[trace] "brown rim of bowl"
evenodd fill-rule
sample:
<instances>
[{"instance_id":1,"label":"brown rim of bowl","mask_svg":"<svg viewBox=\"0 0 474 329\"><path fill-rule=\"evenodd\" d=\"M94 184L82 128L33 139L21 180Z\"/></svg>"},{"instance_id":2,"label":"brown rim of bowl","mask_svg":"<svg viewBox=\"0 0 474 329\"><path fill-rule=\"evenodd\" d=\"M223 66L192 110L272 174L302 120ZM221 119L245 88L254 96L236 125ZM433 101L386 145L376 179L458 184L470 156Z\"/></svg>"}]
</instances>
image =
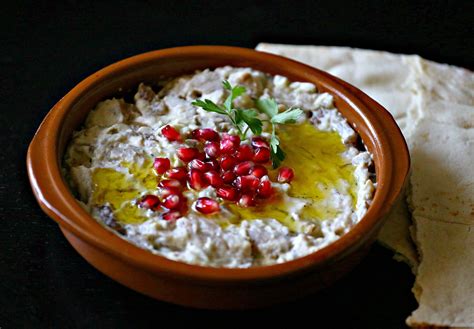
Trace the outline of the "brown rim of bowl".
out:
<instances>
[{"instance_id":1,"label":"brown rim of bowl","mask_svg":"<svg viewBox=\"0 0 474 329\"><path fill-rule=\"evenodd\" d=\"M335 260L358 245L362 236L378 229L382 220L401 191L409 171L410 161L407 146L401 133L393 118L384 108L355 87L327 73L301 63L279 56L244 48L221 46L187 46L148 52L125 59L108 66L91 75L78 84L57 103L42 122L29 147L27 157L27 166L29 178L35 195L42 209L62 227L81 239L127 262L150 272L206 282L229 282L274 279ZM292 72L302 80L313 81L318 80L317 84L349 104L365 122L369 132L366 137L374 140L375 148L372 152L381 155L376 164L377 180L377 189L372 203L364 217L347 233L334 242L319 250L306 256L280 264L242 269L205 267L171 260L135 246L102 226L83 209L72 195L61 173L58 149L61 127L70 108L88 91L94 88L99 82L155 61L165 59L177 59L184 60L203 57L217 57L225 61L227 57L231 62L237 58L242 66L255 66L259 63L270 62L273 68L285 67L286 72Z\"/></svg>"}]
</instances>

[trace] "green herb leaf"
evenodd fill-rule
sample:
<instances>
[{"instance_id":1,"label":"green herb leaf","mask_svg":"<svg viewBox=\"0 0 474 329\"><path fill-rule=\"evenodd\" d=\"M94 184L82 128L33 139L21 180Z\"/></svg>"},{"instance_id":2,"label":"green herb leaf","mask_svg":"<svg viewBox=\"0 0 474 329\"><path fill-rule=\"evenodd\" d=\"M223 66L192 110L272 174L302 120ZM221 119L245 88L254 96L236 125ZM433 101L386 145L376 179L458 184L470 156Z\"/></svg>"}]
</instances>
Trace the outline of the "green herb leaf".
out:
<instances>
[{"instance_id":1,"label":"green herb leaf","mask_svg":"<svg viewBox=\"0 0 474 329\"><path fill-rule=\"evenodd\" d=\"M241 95L246 91L245 87L241 86L238 86L232 87L230 83L226 80L222 81L224 88L230 91L230 95L227 98L224 103L225 108L229 111L233 110L232 109L232 104L235 98L236 98Z\"/></svg>"},{"instance_id":2,"label":"green herb leaf","mask_svg":"<svg viewBox=\"0 0 474 329\"><path fill-rule=\"evenodd\" d=\"M276 115L278 114L278 106L275 100L270 98L261 98L256 101L256 106L258 110L264 113L271 119Z\"/></svg>"},{"instance_id":3,"label":"green herb leaf","mask_svg":"<svg viewBox=\"0 0 474 329\"><path fill-rule=\"evenodd\" d=\"M210 112L214 112L227 115L227 112L219 106L212 101L208 99L203 100L196 100L192 102L192 105L200 107L205 110Z\"/></svg>"},{"instance_id":4,"label":"green herb leaf","mask_svg":"<svg viewBox=\"0 0 474 329\"><path fill-rule=\"evenodd\" d=\"M241 138L245 138L246 134L249 129L256 135L262 134L263 123L258 117L258 112L254 109L235 109L233 106L233 101L247 90L242 86L237 86L233 87L227 80L223 80L223 87L230 92L224 103L224 106L217 105L209 99L201 100L195 100L192 104L210 112L214 112L228 116L233 125L237 128ZM299 109L290 109L278 114L278 105L274 99L270 98L262 98L255 101L258 110L268 116L272 129L272 133L270 141L272 165L276 169L285 158L285 154L280 146L280 142L275 132L275 128L277 124L295 123L299 117L303 115L303 111Z\"/></svg>"},{"instance_id":5,"label":"green herb leaf","mask_svg":"<svg viewBox=\"0 0 474 329\"><path fill-rule=\"evenodd\" d=\"M222 83L225 89L229 90L230 92L232 89L232 87L228 80L223 80Z\"/></svg>"},{"instance_id":6,"label":"green herb leaf","mask_svg":"<svg viewBox=\"0 0 474 329\"><path fill-rule=\"evenodd\" d=\"M285 154L279 145L281 143L280 142L277 136L273 133L270 140L272 165L276 169L285 158Z\"/></svg>"},{"instance_id":7,"label":"green herb leaf","mask_svg":"<svg viewBox=\"0 0 474 329\"><path fill-rule=\"evenodd\" d=\"M246 123L250 130L256 135L260 135L262 131L262 128L263 124L261 120L257 118L258 114L256 110L250 109L236 109L236 122L238 123L242 121Z\"/></svg>"},{"instance_id":8,"label":"green herb leaf","mask_svg":"<svg viewBox=\"0 0 474 329\"><path fill-rule=\"evenodd\" d=\"M283 124L295 123L300 116L303 115L303 111L300 109L296 108L292 109L291 108L287 110L272 117L271 120L272 123Z\"/></svg>"}]
</instances>

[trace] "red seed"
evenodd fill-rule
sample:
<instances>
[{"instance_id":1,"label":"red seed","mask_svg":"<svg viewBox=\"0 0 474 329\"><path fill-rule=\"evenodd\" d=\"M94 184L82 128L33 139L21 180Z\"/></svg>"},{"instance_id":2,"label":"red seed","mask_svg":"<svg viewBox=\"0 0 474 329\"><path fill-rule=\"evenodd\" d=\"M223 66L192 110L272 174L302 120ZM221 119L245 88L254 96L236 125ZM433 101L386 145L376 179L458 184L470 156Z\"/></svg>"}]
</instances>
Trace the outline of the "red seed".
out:
<instances>
[{"instance_id":1,"label":"red seed","mask_svg":"<svg viewBox=\"0 0 474 329\"><path fill-rule=\"evenodd\" d=\"M153 165L155 170L157 174L161 175L165 173L169 168L170 170L170 160L167 158L155 158L154 161Z\"/></svg>"},{"instance_id":2,"label":"red seed","mask_svg":"<svg viewBox=\"0 0 474 329\"><path fill-rule=\"evenodd\" d=\"M182 185L181 185L180 181L179 181L175 179L167 179L165 180L161 180L158 186L160 187L173 188L178 189L182 189Z\"/></svg>"},{"instance_id":3,"label":"red seed","mask_svg":"<svg viewBox=\"0 0 474 329\"><path fill-rule=\"evenodd\" d=\"M181 194L181 190L180 188L168 187L160 187L158 192L162 200L163 199L164 199L170 195L176 195Z\"/></svg>"},{"instance_id":4,"label":"red seed","mask_svg":"<svg viewBox=\"0 0 474 329\"><path fill-rule=\"evenodd\" d=\"M228 156L223 156L220 160L220 165L223 170L228 170L234 167L237 162L235 158L233 156L227 155Z\"/></svg>"},{"instance_id":5,"label":"red seed","mask_svg":"<svg viewBox=\"0 0 474 329\"><path fill-rule=\"evenodd\" d=\"M270 180L262 180L259 185L257 189L257 195L262 198L266 198L270 197L273 193L273 189Z\"/></svg>"},{"instance_id":6,"label":"red seed","mask_svg":"<svg viewBox=\"0 0 474 329\"><path fill-rule=\"evenodd\" d=\"M203 174L207 182L212 186L216 188L221 186L224 185L224 181L216 171L209 171Z\"/></svg>"},{"instance_id":7,"label":"red seed","mask_svg":"<svg viewBox=\"0 0 474 329\"><path fill-rule=\"evenodd\" d=\"M198 159L202 161L205 161L206 159L206 154L203 152L198 152L197 157L196 155L196 159Z\"/></svg>"},{"instance_id":8,"label":"red seed","mask_svg":"<svg viewBox=\"0 0 474 329\"><path fill-rule=\"evenodd\" d=\"M241 196L238 203L241 207L251 207L256 205L256 202L254 196L250 194L245 194Z\"/></svg>"},{"instance_id":9,"label":"red seed","mask_svg":"<svg viewBox=\"0 0 474 329\"><path fill-rule=\"evenodd\" d=\"M145 195L139 202L139 206L142 208L156 210L156 208L160 205L160 201L158 197L154 195Z\"/></svg>"},{"instance_id":10,"label":"red seed","mask_svg":"<svg viewBox=\"0 0 474 329\"><path fill-rule=\"evenodd\" d=\"M233 142L232 140L228 139L224 139L220 141L220 150L222 154L233 154L237 149L239 145Z\"/></svg>"},{"instance_id":11,"label":"red seed","mask_svg":"<svg viewBox=\"0 0 474 329\"><path fill-rule=\"evenodd\" d=\"M215 141L206 142L206 143L204 147L204 151L209 158L215 158L219 156L220 152L220 143L216 141Z\"/></svg>"},{"instance_id":12,"label":"red seed","mask_svg":"<svg viewBox=\"0 0 474 329\"><path fill-rule=\"evenodd\" d=\"M211 170L212 168L211 164L210 164L198 159L195 159L190 162L189 163L189 168L195 169L201 171L201 172L205 172Z\"/></svg>"},{"instance_id":13,"label":"red seed","mask_svg":"<svg viewBox=\"0 0 474 329\"><path fill-rule=\"evenodd\" d=\"M196 148L192 148L182 147L177 150L177 154L178 158L185 162L189 162L194 159L199 157L199 150Z\"/></svg>"},{"instance_id":14,"label":"red seed","mask_svg":"<svg viewBox=\"0 0 474 329\"><path fill-rule=\"evenodd\" d=\"M255 153L253 159L256 163L265 163L269 161L270 159L270 150L267 148L263 147L259 147L255 149Z\"/></svg>"},{"instance_id":15,"label":"red seed","mask_svg":"<svg viewBox=\"0 0 474 329\"><path fill-rule=\"evenodd\" d=\"M260 148L264 147L265 148L269 148L269 145L267 141L262 137L253 137L251 143L254 148Z\"/></svg>"},{"instance_id":16,"label":"red seed","mask_svg":"<svg viewBox=\"0 0 474 329\"><path fill-rule=\"evenodd\" d=\"M184 167L174 167L176 168L169 169L166 173L167 177L171 179L180 180L178 181L183 181L186 179L187 175L187 169Z\"/></svg>"},{"instance_id":17,"label":"red seed","mask_svg":"<svg viewBox=\"0 0 474 329\"><path fill-rule=\"evenodd\" d=\"M227 133L223 133L222 135L222 139L228 140L232 141L237 147L240 144L241 140L239 136L237 135L232 135Z\"/></svg>"},{"instance_id":18,"label":"red seed","mask_svg":"<svg viewBox=\"0 0 474 329\"><path fill-rule=\"evenodd\" d=\"M243 176L240 176L235 179L233 183L234 186L243 191L255 191L259 185L260 184L260 180L254 176L252 175L247 175Z\"/></svg>"},{"instance_id":19,"label":"red seed","mask_svg":"<svg viewBox=\"0 0 474 329\"><path fill-rule=\"evenodd\" d=\"M210 214L218 212L220 209L218 202L212 199L205 197L200 197L202 198L198 198L195 204L195 206L196 210L204 214Z\"/></svg>"},{"instance_id":20,"label":"red seed","mask_svg":"<svg viewBox=\"0 0 474 329\"><path fill-rule=\"evenodd\" d=\"M181 141L181 137L179 132L173 127L169 125L167 125L163 127L161 131L164 136L170 141Z\"/></svg>"},{"instance_id":21,"label":"red seed","mask_svg":"<svg viewBox=\"0 0 474 329\"><path fill-rule=\"evenodd\" d=\"M192 189L196 190L200 190L205 188L209 185L204 177L203 173L197 170L193 169L191 169L189 173L188 179L189 185Z\"/></svg>"},{"instance_id":22,"label":"red seed","mask_svg":"<svg viewBox=\"0 0 474 329\"><path fill-rule=\"evenodd\" d=\"M235 174L239 176L249 174L250 170L253 168L254 164L252 161L245 161L240 163L239 162L236 166L235 164L234 170L233 168Z\"/></svg>"},{"instance_id":23,"label":"red seed","mask_svg":"<svg viewBox=\"0 0 474 329\"><path fill-rule=\"evenodd\" d=\"M163 219L169 221L171 220L175 220L181 217L182 216L180 212L178 211L169 211L165 213L162 216Z\"/></svg>"},{"instance_id":24,"label":"red seed","mask_svg":"<svg viewBox=\"0 0 474 329\"><path fill-rule=\"evenodd\" d=\"M224 183L230 184L231 183L235 180L236 177L233 171L229 170L230 171L226 171L221 174L221 178L223 179Z\"/></svg>"},{"instance_id":25,"label":"red seed","mask_svg":"<svg viewBox=\"0 0 474 329\"><path fill-rule=\"evenodd\" d=\"M215 159L211 159L205 162L208 164L209 164L209 165L212 169L213 170L218 171L220 169L219 162Z\"/></svg>"},{"instance_id":26,"label":"red seed","mask_svg":"<svg viewBox=\"0 0 474 329\"><path fill-rule=\"evenodd\" d=\"M209 128L206 128L202 129L195 129L192 134L194 138L201 141L205 140L208 141L212 141L219 140L219 134L214 130Z\"/></svg>"},{"instance_id":27,"label":"red seed","mask_svg":"<svg viewBox=\"0 0 474 329\"><path fill-rule=\"evenodd\" d=\"M267 168L261 165L256 165L250 170L250 174L258 178L262 178L264 176L268 174L268 172Z\"/></svg>"},{"instance_id":28,"label":"red seed","mask_svg":"<svg viewBox=\"0 0 474 329\"><path fill-rule=\"evenodd\" d=\"M232 201L236 201L239 195L238 191L235 188L227 186L223 186L216 189L216 192L217 196L218 196L225 200Z\"/></svg>"},{"instance_id":29,"label":"red seed","mask_svg":"<svg viewBox=\"0 0 474 329\"><path fill-rule=\"evenodd\" d=\"M162 204L165 208L175 210L180 208L181 207L181 203L184 202L184 197L179 195L173 194L168 196L163 200Z\"/></svg>"},{"instance_id":30,"label":"red seed","mask_svg":"<svg viewBox=\"0 0 474 329\"><path fill-rule=\"evenodd\" d=\"M243 161L252 160L254 154L253 150L251 146L246 144L242 144L244 145L240 145L234 156L239 161Z\"/></svg>"},{"instance_id":31,"label":"red seed","mask_svg":"<svg viewBox=\"0 0 474 329\"><path fill-rule=\"evenodd\" d=\"M278 179L277 177L278 182L283 183L289 183L294 177L294 170L288 167L281 167L279 170L278 175Z\"/></svg>"}]
</instances>

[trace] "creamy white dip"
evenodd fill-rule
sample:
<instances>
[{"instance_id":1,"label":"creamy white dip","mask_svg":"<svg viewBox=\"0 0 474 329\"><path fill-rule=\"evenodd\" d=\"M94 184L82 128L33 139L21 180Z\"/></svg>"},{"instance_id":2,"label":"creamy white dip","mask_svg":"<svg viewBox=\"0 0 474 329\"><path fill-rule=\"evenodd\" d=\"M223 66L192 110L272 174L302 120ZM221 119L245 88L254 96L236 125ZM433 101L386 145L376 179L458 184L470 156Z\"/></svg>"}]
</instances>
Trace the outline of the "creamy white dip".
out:
<instances>
[{"instance_id":1,"label":"creamy white dip","mask_svg":"<svg viewBox=\"0 0 474 329\"><path fill-rule=\"evenodd\" d=\"M368 210L375 189L374 176L369 170L372 162L371 155L358 144L358 135L334 106L333 97L327 93L319 93L313 83L291 82L283 76L271 76L249 68L220 67L214 70L205 70L171 80L155 89L141 83L133 104L114 98L100 102L88 116L81 130L75 132L65 154L64 163L65 176L80 203L98 221L132 243L152 252L177 261L215 267L247 267L273 264L289 261L316 251L336 240L354 226ZM221 83L226 79L233 85L244 85L248 92L236 99L236 106L243 108L255 108L255 98L273 97L282 109L298 107L307 114L301 121L281 133L282 144L286 144L288 166L295 166L295 184L272 183L282 201L260 212L252 208L242 209L222 201L220 213L206 216L193 210L193 204L198 197L206 196L217 198L212 186L200 191L189 190L185 192L191 209L186 215L176 220L167 221L161 218L162 212L137 208L136 201L140 196L151 193L156 189L156 182L150 162L155 156L168 157L174 166L183 165L176 155L178 143L168 141L161 133L162 126L168 124L180 129L183 135L197 128L212 128L219 132L228 131L233 132L231 123L223 115L207 112L190 104L194 99L209 99L221 105L228 96ZM300 152L306 152L315 157L313 161L300 156ZM282 208L284 215L271 216Z\"/></svg>"}]
</instances>

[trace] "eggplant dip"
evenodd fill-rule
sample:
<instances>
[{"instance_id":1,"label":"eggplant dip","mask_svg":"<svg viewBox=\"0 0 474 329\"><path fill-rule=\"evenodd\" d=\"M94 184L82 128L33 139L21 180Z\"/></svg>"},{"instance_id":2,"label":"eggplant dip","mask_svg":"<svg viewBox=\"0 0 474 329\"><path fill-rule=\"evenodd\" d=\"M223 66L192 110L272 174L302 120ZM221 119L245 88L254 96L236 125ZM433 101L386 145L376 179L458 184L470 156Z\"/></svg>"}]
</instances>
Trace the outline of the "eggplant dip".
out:
<instances>
[{"instance_id":1,"label":"eggplant dip","mask_svg":"<svg viewBox=\"0 0 474 329\"><path fill-rule=\"evenodd\" d=\"M153 86L140 84L132 102L114 98L102 101L91 111L80 130L74 133L65 153L63 169L65 177L79 202L98 222L128 241L151 252L173 260L206 266L243 268L281 263L307 255L328 245L350 230L365 214L372 200L376 184L371 155L362 144L358 135L335 107L332 95L319 92L313 83L291 82L284 76L273 76L248 68L221 67L175 78Z\"/></svg>"}]
</instances>

